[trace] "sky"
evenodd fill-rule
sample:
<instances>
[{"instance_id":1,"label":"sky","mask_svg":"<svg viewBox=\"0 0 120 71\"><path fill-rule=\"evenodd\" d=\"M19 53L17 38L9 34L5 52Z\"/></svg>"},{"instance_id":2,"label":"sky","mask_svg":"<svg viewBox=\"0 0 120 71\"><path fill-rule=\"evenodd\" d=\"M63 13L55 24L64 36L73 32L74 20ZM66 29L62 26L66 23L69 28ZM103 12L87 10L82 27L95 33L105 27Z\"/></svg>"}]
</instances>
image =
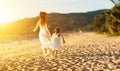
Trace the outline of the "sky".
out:
<instances>
[{"instance_id":1,"label":"sky","mask_svg":"<svg viewBox=\"0 0 120 71\"><path fill-rule=\"evenodd\" d=\"M77 13L84 12L93 11L101 9L109 9L113 7L115 5L109 0L0 0L0 23L13 21L29 17L34 17L38 16L40 11L44 11L48 13L56 12L59 13Z\"/></svg>"}]
</instances>

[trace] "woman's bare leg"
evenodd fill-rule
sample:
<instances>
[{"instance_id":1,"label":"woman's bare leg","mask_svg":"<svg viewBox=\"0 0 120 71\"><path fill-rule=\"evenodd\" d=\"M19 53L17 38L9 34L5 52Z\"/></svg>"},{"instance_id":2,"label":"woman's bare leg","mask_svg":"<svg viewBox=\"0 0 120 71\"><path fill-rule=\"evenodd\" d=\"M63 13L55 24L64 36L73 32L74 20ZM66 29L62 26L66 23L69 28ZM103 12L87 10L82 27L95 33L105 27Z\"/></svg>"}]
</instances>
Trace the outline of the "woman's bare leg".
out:
<instances>
[{"instance_id":1,"label":"woman's bare leg","mask_svg":"<svg viewBox=\"0 0 120 71\"><path fill-rule=\"evenodd\" d=\"M44 55L46 58L47 54L47 50L48 49L44 48Z\"/></svg>"},{"instance_id":2,"label":"woman's bare leg","mask_svg":"<svg viewBox=\"0 0 120 71\"><path fill-rule=\"evenodd\" d=\"M47 50L48 49L44 48L44 53L47 54Z\"/></svg>"}]
</instances>

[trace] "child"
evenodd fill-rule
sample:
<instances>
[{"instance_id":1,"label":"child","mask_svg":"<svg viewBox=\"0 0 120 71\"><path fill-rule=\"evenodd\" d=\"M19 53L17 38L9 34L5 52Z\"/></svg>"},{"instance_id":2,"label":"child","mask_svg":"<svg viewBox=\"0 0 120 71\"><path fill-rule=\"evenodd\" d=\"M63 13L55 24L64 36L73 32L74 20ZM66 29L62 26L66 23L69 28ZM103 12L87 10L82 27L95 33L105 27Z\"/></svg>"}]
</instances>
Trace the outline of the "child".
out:
<instances>
[{"instance_id":1,"label":"child","mask_svg":"<svg viewBox=\"0 0 120 71\"><path fill-rule=\"evenodd\" d=\"M54 49L53 50L52 53L52 57L53 55L56 59L57 58L57 54L59 49L60 49L61 45L60 44L60 36L62 39L64 44L65 42L63 35L60 33L60 29L59 28L55 28L55 29L50 41L50 48Z\"/></svg>"}]
</instances>

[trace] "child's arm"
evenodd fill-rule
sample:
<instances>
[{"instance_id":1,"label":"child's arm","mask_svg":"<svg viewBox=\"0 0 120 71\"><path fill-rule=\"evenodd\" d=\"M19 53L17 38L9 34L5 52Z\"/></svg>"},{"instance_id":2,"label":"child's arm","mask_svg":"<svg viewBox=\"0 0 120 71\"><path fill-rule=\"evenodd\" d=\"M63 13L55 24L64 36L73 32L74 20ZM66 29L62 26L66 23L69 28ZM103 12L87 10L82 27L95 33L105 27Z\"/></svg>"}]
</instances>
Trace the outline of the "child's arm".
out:
<instances>
[{"instance_id":1,"label":"child's arm","mask_svg":"<svg viewBox=\"0 0 120 71\"><path fill-rule=\"evenodd\" d=\"M34 29L33 28L33 32L35 32L39 26L39 22L38 21Z\"/></svg>"},{"instance_id":2,"label":"child's arm","mask_svg":"<svg viewBox=\"0 0 120 71\"><path fill-rule=\"evenodd\" d=\"M65 39L64 39L63 35L61 35L63 42L64 43L65 43Z\"/></svg>"}]
</instances>

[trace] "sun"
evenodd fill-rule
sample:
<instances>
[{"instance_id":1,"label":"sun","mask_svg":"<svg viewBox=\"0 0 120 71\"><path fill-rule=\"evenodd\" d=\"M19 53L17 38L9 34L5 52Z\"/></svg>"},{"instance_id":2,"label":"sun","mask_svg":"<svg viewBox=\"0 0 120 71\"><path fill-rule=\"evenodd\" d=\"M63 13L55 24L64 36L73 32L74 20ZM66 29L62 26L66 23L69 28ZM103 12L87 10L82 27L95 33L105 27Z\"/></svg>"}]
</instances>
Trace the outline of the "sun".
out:
<instances>
[{"instance_id":1,"label":"sun","mask_svg":"<svg viewBox=\"0 0 120 71\"><path fill-rule=\"evenodd\" d=\"M4 12L0 11L0 24L5 24L10 21L8 14Z\"/></svg>"}]
</instances>

